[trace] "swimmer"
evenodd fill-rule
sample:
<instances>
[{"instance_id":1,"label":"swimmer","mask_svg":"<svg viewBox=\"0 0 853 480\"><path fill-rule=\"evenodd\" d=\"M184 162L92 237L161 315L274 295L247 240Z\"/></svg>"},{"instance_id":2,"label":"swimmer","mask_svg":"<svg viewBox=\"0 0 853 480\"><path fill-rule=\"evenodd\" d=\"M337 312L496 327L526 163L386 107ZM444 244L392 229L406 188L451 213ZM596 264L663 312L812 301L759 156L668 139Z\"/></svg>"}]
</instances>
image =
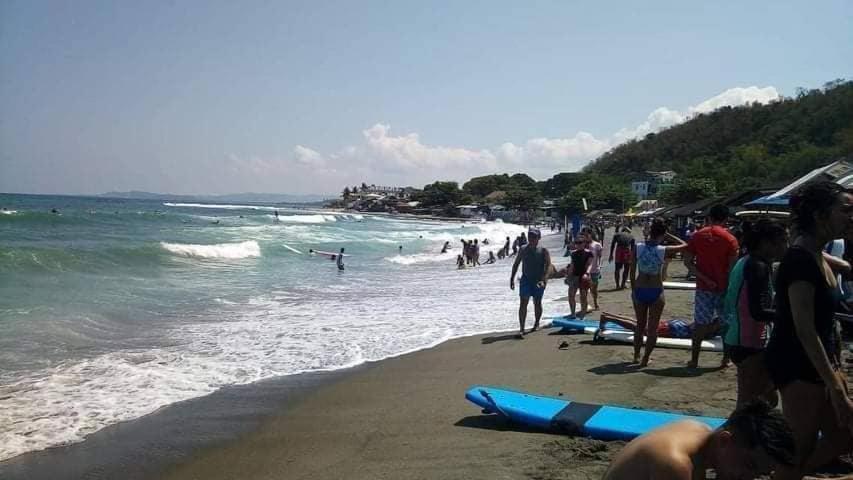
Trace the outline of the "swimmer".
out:
<instances>
[{"instance_id":1,"label":"swimmer","mask_svg":"<svg viewBox=\"0 0 853 480\"><path fill-rule=\"evenodd\" d=\"M340 248L340 253L337 257L337 267L339 271L344 271L345 267L344 266L343 260L345 248Z\"/></svg>"}]
</instances>

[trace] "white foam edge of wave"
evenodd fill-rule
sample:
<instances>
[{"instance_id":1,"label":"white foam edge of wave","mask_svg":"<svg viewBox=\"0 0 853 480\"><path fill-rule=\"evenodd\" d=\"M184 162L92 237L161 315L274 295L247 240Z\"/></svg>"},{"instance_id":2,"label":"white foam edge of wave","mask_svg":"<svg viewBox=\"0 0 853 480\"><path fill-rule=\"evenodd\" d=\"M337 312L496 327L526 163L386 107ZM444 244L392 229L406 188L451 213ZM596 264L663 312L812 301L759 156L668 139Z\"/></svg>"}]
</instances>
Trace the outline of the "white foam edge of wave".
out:
<instances>
[{"instance_id":1,"label":"white foam edge of wave","mask_svg":"<svg viewBox=\"0 0 853 480\"><path fill-rule=\"evenodd\" d=\"M236 382L217 386L197 384L193 385L186 383L186 379L178 380L183 384L179 390L182 394L157 397L146 397L145 401L134 409L128 403L124 403L124 409L106 417L102 415L88 418L95 421L96 425L88 425L73 431L62 427L63 418L51 416L41 418L40 422L51 425L53 428L41 429L42 434L36 434L33 425L27 425L28 434L8 431L0 437L0 462L4 461L29 452L83 442L87 437L108 426L136 419L155 412L160 409L179 402L202 397L213 393L226 386L250 384L271 378L282 378L307 373L329 372L348 369L364 364L383 361L424 350L430 349L450 340L488 334L515 331L514 329L498 330L488 329L461 333L457 335L444 335L426 344L372 359L366 359L361 356L349 362L335 366L296 370L283 375L275 375L258 378L245 382ZM135 365L115 361L109 357L117 355L117 351L103 356L103 360L113 368L133 368ZM89 360L71 367L86 370L93 360ZM149 359L140 363L159 360L154 352L148 352ZM148 373L161 380L169 377L153 372ZM12 389L15 385L7 385L5 389ZM35 380L40 383L45 382L44 378ZM0 412L0 421L5 416ZM116 390L117 395L125 395ZM25 382L15 382L19 385Z\"/></svg>"},{"instance_id":2,"label":"white foam edge of wave","mask_svg":"<svg viewBox=\"0 0 853 480\"><path fill-rule=\"evenodd\" d=\"M160 244L162 248L176 255L193 258L237 259L261 256L261 251L258 242L253 240L236 243L227 243L207 245L197 244L186 244L162 242Z\"/></svg>"}]
</instances>

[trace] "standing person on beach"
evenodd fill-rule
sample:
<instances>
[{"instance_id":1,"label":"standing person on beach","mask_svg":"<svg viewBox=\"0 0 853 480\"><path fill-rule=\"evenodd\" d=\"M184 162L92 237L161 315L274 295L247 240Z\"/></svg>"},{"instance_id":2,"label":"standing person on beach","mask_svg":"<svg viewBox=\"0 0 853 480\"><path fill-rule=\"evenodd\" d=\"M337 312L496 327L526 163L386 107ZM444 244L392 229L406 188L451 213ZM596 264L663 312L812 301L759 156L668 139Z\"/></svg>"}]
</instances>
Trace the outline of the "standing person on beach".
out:
<instances>
[{"instance_id":1,"label":"standing person on beach","mask_svg":"<svg viewBox=\"0 0 853 480\"><path fill-rule=\"evenodd\" d=\"M853 194L831 181L807 186L791 198L790 203L796 236L781 261L775 283L777 312L773 331L765 352L769 374L780 393L783 411L794 432L798 455L797 467L776 474L775 480L800 479L802 475L831 461L841 454L850 451L853 440L853 403L848 395L847 384L841 359L842 346L835 313L840 301L836 286L837 281L823 252L824 246L831 240L844 234L853 219Z\"/></svg>"},{"instance_id":2,"label":"standing person on beach","mask_svg":"<svg viewBox=\"0 0 853 480\"><path fill-rule=\"evenodd\" d=\"M772 278L772 263L781 259L787 247L788 238L787 231L783 225L766 220L760 221L744 229L744 243L749 253L737 261L730 274L724 307L724 318L727 324L727 330L724 339L725 345L737 370L737 407L741 407L754 400L761 399L774 406L778 403L775 387L766 369L764 349L769 338L770 326L774 320Z\"/></svg>"},{"instance_id":3,"label":"standing person on beach","mask_svg":"<svg viewBox=\"0 0 853 480\"><path fill-rule=\"evenodd\" d=\"M510 283L511 290L515 290L515 279L520 263L522 267L522 275L519 288L520 302L518 313L519 324L520 328L518 338L523 338L529 300L532 296L534 304L535 322L532 331L538 330L542 312L542 299L547 283L548 275L551 269L551 258L547 249L538 245L541 234L537 228L529 228L529 234L530 242L520 250L512 267Z\"/></svg>"},{"instance_id":4,"label":"standing person on beach","mask_svg":"<svg viewBox=\"0 0 853 480\"><path fill-rule=\"evenodd\" d=\"M649 228L649 241L636 244L633 250L630 271L633 304L637 321L637 325L634 335L634 363L639 363L640 368L647 366L650 360L650 356L656 345L659 323L665 304L663 288L663 268L665 259L686 248L687 244L678 238L668 233L666 225L662 218L655 218ZM644 334L646 338L645 351L641 360L640 355ZM674 245L662 245L667 237L674 241Z\"/></svg>"},{"instance_id":5,"label":"standing person on beach","mask_svg":"<svg viewBox=\"0 0 853 480\"><path fill-rule=\"evenodd\" d=\"M614 248L615 250L615 269L614 278L615 284L618 289L625 289L629 273L629 268L632 257L632 251L635 245L635 241L631 233L631 229L627 227L622 227L621 231L617 231L611 241L609 260L611 264L614 260ZM621 273L621 283L620 280L620 271Z\"/></svg>"},{"instance_id":6,"label":"standing person on beach","mask_svg":"<svg viewBox=\"0 0 853 480\"><path fill-rule=\"evenodd\" d=\"M626 445L615 457L604 475L603 480L705 480L707 469L714 469L717 479L724 480L752 479L776 469L793 463L795 452L794 441L791 429L779 413L766 404L757 402L734 411L722 426L714 430L704 424L691 420L684 420L666 425L636 438Z\"/></svg>"},{"instance_id":7,"label":"standing person on beach","mask_svg":"<svg viewBox=\"0 0 853 480\"><path fill-rule=\"evenodd\" d=\"M510 244L511 244L509 235L506 238L506 242L503 248L503 257L509 256Z\"/></svg>"},{"instance_id":8,"label":"standing person on beach","mask_svg":"<svg viewBox=\"0 0 853 480\"><path fill-rule=\"evenodd\" d=\"M586 247L592 254L592 264L590 270L590 292L592 296L594 310L599 310L598 297L598 287L601 274L601 267L603 247L602 244L597 241L596 238L591 231L587 231L585 237L586 243Z\"/></svg>"},{"instance_id":9,"label":"standing person on beach","mask_svg":"<svg viewBox=\"0 0 853 480\"><path fill-rule=\"evenodd\" d=\"M581 235L574 242L574 249L571 254L571 262L565 269L565 282L568 286L568 299L570 307L570 314L573 318L576 313L576 295L580 290L581 317L586 316L588 304L588 293L591 283L591 270L594 256L592 252L588 250L586 242Z\"/></svg>"},{"instance_id":10,"label":"standing person on beach","mask_svg":"<svg viewBox=\"0 0 853 480\"><path fill-rule=\"evenodd\" d=\"M734 236L726 230L725 223L729 215L729 209L723 205L717 204L710 208L709 215L710 225L696 232L692 237L684 253L683 261L688 271L696 277L697 283L694 298L694 321L696 325L693 338L689 368L697 368L702 341L711 333L719 329L722 316L723 300L728 284L729 273L738 258L739 246ZM724 354L722 367L726 365L727 359Z\"/></svg>"}]
</instances>

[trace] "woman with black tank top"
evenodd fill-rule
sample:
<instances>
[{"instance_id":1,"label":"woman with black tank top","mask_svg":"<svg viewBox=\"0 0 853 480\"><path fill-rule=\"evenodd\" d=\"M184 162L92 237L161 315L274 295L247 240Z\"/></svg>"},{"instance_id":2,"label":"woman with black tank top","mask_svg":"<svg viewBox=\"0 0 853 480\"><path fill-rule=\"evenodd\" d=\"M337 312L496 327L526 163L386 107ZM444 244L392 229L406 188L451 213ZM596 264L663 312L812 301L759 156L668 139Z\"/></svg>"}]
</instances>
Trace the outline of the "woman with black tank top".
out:
<instances>
[{"instance_id":1,"label":"woman with black tank top","mask_svg":"<svg viewBox=\"0 0 853 480\"><path fill-rule=\"evenodd\" d=\"M796 237L781 262L776 281L777 318L765 353L770 376L781 394L783 412L794 433L798 451L798 466L775 473L774 479L799 479L805 473L830 461L853 446L853 402L848 398L846 380L840 368L840 339L834 314L839 301L835 277L823 254L823 246L843 233L853 218L853 195L835 183L826 182L808 186L790 200Z\"/></svg>"}]
</instances>

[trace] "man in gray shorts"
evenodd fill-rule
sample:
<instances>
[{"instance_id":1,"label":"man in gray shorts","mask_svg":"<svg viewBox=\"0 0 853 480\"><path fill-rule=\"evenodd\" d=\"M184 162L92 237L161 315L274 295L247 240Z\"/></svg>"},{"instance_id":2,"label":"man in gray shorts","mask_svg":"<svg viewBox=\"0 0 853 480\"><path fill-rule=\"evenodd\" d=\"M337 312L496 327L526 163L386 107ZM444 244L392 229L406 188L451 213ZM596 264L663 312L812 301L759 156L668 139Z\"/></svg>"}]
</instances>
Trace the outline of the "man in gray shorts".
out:
<instances>
[{"instance_id":1,"label":"man in gray shorts","mask_svg":"<svg viewBox=\"0 0 853 480\"><path fill-rule=\"evenodd\" d=\"M510 282L511 291L515 289L515 279L519 265L522 265L522 275L519 288L520 302L518 314L520 330L518 337L523 338L527 312L527 306L532 296L534 303L535 322L532 332L538 329L542 313L542 298L547 282L548 275L551 269L551 259L548 250L537 245L541 236L539 229L530 228L528 233L529 241L519 252L513 265Z\"/></svg>"}]
</instances>

